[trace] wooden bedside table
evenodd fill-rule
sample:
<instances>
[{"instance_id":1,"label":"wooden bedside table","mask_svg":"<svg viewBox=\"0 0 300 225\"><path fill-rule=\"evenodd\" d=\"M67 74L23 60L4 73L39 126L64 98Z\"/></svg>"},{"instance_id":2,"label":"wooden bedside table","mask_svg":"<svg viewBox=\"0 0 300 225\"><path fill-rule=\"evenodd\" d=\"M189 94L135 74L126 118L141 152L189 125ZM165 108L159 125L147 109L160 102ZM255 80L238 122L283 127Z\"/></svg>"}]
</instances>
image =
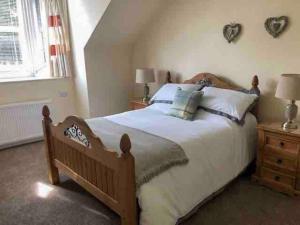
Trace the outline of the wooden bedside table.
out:
<instances>
[{"instance_id":1,"label":"wooden bedside table","mask_svg":"<svg viewBox=\"0 0 300 225\"><path fill-rule=\"evenodd\" d=\"M292 130L289 132L283 131L281 127L281 123L262 123L257 126L259 137L258 141L257 164L256 172L253 176L253 180L254 180L275 190L292 195L296 195L300 194L300 156L299 152L300 142L300 129Z\"/></svg>"},{"instance_id":2,"label":"wooden bedside table","mask_svg":"<svg viewBox=\"0 0 300 225\"><path fill-rule=\"evenodd\" d=\"M130 102L130 108L133 110L141 109L147 107L149 104L149 102L144 102L141 100L134 100Z\"/></svg>"}]
</instances>

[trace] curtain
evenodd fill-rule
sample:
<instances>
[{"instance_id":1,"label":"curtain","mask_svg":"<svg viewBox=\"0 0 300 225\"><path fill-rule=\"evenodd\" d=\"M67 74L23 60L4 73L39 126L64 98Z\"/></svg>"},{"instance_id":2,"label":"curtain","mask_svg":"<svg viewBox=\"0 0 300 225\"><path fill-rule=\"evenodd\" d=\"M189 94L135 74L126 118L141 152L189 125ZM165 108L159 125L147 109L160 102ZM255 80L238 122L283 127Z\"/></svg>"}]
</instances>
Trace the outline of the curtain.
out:
<instances>
[{"instance_id":1,"label":"curtain","mask_svg":"<svg viewBox=\"0 0 300 225\"><path fill-rule=\"evenodd\" d=\"M44 0L45 6L46 15L48 19L48 33L49 55L50 71L52 77L67 77L71 76L70 61L71 61L70 46L69 30L68 25L68 17L67 0Z\"/></svg>"},{"instance_id":2,"label":"curtain","mask_svg":"<svg viewBox=\"0 0 300 225\"><path fill-rule=\"evenodd\" d=\"M21 0L20 2L23 16L22 27L24 27L24 34L26 42L26 46L24 50L26 51L27 69L29 72L30 70L32 74L36 74L39 70L44 64L45 60L42 53L44 49L40 28L39 23L38 25L39 18L37 14L37 2L33 0Z\"/></svg>"}]
</instances>

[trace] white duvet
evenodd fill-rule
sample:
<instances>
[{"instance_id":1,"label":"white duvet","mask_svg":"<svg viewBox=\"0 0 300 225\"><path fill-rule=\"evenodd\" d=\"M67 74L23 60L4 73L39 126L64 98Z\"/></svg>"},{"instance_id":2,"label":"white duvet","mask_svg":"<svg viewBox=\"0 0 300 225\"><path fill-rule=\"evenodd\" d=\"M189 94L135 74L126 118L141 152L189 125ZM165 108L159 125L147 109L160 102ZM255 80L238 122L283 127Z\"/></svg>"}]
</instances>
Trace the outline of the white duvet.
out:
<instances>
[{"instance_id":1,"label":"white duvet","mask_svg":"<svg viewBox=\"0 0 300 225\"><path fill-rule=\"evenodd\" d=\"M184 216L208 196L220 189L239 174L253 159L256 139L256 120L254 116L249 113L246 117L244 126L240 126L226 118L200 110L197 115L194 121L188 121L165 115L163 111L167 110L170 105L158 103L143 109L123 113L106 117L108 119L116 123L139 129L168 139L180 145L183 149L189 159L189 163L186 165L173 167L154 178L149 182L141 186L137 194L139 204L141 208L140 225L175 225L178 219Z\"/></svg>"}]
</instances>

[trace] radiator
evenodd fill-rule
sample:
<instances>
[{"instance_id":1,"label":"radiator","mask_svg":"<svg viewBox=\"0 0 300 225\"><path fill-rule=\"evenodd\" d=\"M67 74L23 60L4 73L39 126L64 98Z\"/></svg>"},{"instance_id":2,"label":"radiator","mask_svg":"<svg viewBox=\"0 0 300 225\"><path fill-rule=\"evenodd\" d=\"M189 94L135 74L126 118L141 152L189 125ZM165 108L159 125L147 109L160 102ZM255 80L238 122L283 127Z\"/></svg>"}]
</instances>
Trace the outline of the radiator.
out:
<instances>
[{"instance_id":1,"label":"radiator","mask_svg":"<svg viewBox=\"0 0 300 225\"><path fill-rule=\"evenodd\" d=\"M43 105L50 105L51 100L40 100L42 101L27 102L8 104L4 105L0 105L0 149L6 148L26 143L37 141L43 139L42 120L42 109Z\"/></svg>"}]
</instances>

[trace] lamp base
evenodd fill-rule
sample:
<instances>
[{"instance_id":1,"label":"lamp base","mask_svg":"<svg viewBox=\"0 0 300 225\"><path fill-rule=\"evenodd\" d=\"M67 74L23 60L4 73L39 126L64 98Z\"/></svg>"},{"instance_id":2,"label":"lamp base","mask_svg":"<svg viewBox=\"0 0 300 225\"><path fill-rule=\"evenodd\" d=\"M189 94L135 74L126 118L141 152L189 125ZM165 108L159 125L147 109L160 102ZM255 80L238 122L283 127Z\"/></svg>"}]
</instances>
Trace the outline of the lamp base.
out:
<instances>
[{"instance_id":1,"label":"lamp base","mask_svg":"<svg viewBox=\"0 0 300 225\"><path fill-rule=\"evenodd\" d=\"M282 126L283 130L287 130L298 129L298 128L297 124L293 123L293 121L288 121L282 124Z\"/></svg>"},{"instance_id":2,"label":"lamp base","mask_svg":"<svg viewBox=\"0 0 300 225\"><path fill-rule=\"evenodd\" d=\"M148 103L150 99L150 97L143 97L142 101L145 103Z\"/></svg>"},{"instance_id":3,"label":"lamp base","mask_svg":"<svg viewBox=\"0 0 300 225\"><path fill-rule=\"evenodd\" d=\"M298 112L298 108L296 104L295 105L295 100L291 100L290 105L289 103L286 107L285 116L287 118L287 122L285 122L282 126L282 127L284 130L297 129L298 127L294 120L296 117Z\"/></svg>"}]
</instances>

